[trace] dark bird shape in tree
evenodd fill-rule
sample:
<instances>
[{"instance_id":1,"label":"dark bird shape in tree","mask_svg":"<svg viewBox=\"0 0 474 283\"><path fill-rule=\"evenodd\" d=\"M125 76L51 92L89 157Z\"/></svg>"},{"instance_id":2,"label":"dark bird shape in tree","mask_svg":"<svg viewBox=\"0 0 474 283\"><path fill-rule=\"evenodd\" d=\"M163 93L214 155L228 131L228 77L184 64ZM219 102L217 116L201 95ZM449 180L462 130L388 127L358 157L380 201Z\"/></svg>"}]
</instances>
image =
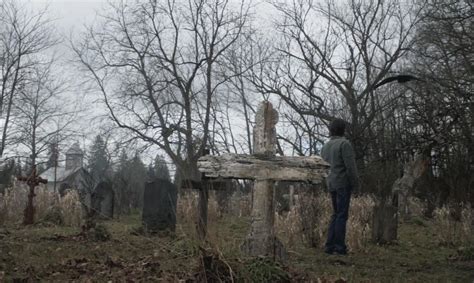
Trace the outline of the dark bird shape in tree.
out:
<instances>
[{"instance_id":1,"label":"dark bird shape in tree","mask_svg":"<svg viewBox=\"0 0 474 283\"><path fill-rule=\"evenodd\" d=\"M419 81L425 81L423 80L411 75L399 75L397 76L389 77L383 80L374 87L374 89L376 89L381 86L385 84L389 83L393 81L397 81L399 83L406 83L406 82L414 80Z\"/></svg>"}]
</instances>

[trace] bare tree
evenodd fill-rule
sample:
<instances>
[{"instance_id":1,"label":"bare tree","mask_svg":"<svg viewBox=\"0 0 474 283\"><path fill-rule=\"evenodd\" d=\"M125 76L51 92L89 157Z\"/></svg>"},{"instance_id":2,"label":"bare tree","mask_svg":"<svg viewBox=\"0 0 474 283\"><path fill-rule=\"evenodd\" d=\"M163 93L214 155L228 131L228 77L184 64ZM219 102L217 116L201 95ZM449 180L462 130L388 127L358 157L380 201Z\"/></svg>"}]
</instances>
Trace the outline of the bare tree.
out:
<instances>
[{"instance_id":1,"label":"bare tree","mask_svg":"<svg viewBox=\"0 0 474 283\"><path fill-rule=\"evenodd\" d=\"M184 175L193 178L197 178L196 161L208 143L212 104L223 81L214 77L215 67L226 50L236 42L245 27L247 20L247 9L242 2L236 10L232 9L230 1L201 1L188 2L180 1L148 1L139 5L128 5L124 2L112 6L112 13L104 17L104 26L97 30L90 29L88 35L81 44L73 47L80 61L98 86L111 117L119 127L129 130L135 137L156 145L167 153Z\"/></svg>"},{"instance_id":2,"label":"bare tree","mask_svg":"<svg viewBox=\"0 0 474 283\"><path fill-rule=\"evenodd\" d=\"M283 39L276 47L278 51L266 68L255 71L255 84L262 93L276 94L302 117L297 120L301 125L302 132L312 132L311 124L327 123L338 116L350 122L349 132L360 164L362 156L367 156L371 139L376 134L371 127L376 115L391 104L394 100L383 97L383 93L375 91L374 87L388 74L397 69L397 64L413 44L413 30L419 19L419 10L406 6L399 1L327 1L322 4L316 1L298 0L289 4L277 2L275 6L283 17L277 27ZM308 117L317 118L310 121ZM315 142L307 142L308 146Z\"/></svg>"},{"instance_id":3,"label":"bare tree","mask_svg":"<svg viewBox=\"0 0 474 283\"><path fill-rule=\"evenodd\" d=\"M8 0L0 3L0 69L1 73L0 82L0 118L3 124L2 133L0 144L0 157L4 154L7 141L9 124L11 120L12 108L15 99L19 89L21 89L25 80L29 74L29 69L34 66L40 63L42 59L38 55L58 42L53 36L53 27L50 20L46 16L46 9L35 13L28 9L25 4L21 4L13 0Z\"/></svg>"},{"instance_id":4,"label":"bare tree","mask_svg":"<svg viewBox=\"0 0 474 283\"><path fill-rule=\"evenodd\" d=\"M423 197L427 198L433 209L435 205L443 205L449 199L459 203L468 200L474 203L474 195L472 191L474 184L473 174L474 166L474 105L473 86L474 82L473 67L474 48L473 3L469 1L450 1L429 1L423 12L423 19L417 31L418 40L410 58L412 71L419 77L423 78L427 83L411 91L405 106L410 112L408 119L409 125L402 133L411 137L412 143L425 146L431 158L431 168L429 178L432 186L421 192ZM448 189L438 187L443 183L449 185Z\"/></svg>"},{"instance_id":5,"label":"bare tree","mask_svg":"<svg viewBox=\"0 0 474 283\"><path fill-rule=\"evenodd\" d=\"M264 41L259 30L252 28L240 38L238 44L233 45L225 55L223 59L224 63L220 67L219 75L227 79L225 86L225 94L221 96L221 102L219 105L225 107L221 112L226 122L226 128L228 128L230 139L234 153L242 152L251 154L253 145L252 142L253 115L255 115L258 99L260 96L251 83L249 79L251 69L261 63L260 60L265 56L262 56L263 51L259 49L265 45L259 42ZM236 123L235 119L237 115L241 115L243 124L243 130L239 131L232 130Z\"/></svg>"},{"instance_id":6,"label":"bare tree","mask_svg":"<svg viewBox=\"0 0 474 283\"><path fill-rule=\"evenodd\" d=\"M105 23L97 29L91 28L82 43L73 46L80 62L96 85L109 111L110 117L119 127L127 130L135 137L162 149L175 163L180 177L177 181L178 185L183 178L197 180L201 180L196 163L208 145L212 106L224 80L215 77L215 69L224 53L234 44L241 35L247 24L248 18L248 7L243 2L235 4L228 0L218 1L150 1L129 5L124 1L110 7L112 12L103 17Z\"/></svg>"},{"instance_id":7,"label":"bare tree","mask_svg":"<svg viewBox=\"0 0 474 283\"><path fill-rule=\"evenodd\" d=\"M38 156L46 160L47 156L44 156L51 144L56 144L69 137L71 133L68 128L74 120L74 109L68 105L67 100L61 96L64 92L64 82L60 80L53 72L54 64L54 59L43 65L39 65L29 68L28 77L23 80L23 87L18 90L17 98L13 104L13 114L15 112L13 139L16 143L25 146L28 153L30 168L38 164Z\"/></svg>"}]
</instances>

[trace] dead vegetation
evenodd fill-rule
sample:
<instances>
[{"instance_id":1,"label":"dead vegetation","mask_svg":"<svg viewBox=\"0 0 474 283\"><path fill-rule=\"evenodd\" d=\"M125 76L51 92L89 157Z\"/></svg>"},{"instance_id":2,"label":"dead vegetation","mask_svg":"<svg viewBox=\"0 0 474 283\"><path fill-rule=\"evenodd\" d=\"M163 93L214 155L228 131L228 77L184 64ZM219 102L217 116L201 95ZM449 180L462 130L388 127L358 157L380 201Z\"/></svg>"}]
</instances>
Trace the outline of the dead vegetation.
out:
<instances>
[{"instance_id":1,"label":"dead vegetation","mask_svg":"<svg viewBox=\"0 0 474 283\"><path fill-rule=\"evenodd\" d=\"M330 202L327 194L301 195L289 211L276 215L276 227L278 235L288 247L290 258L287 264L283 265L263 258L247 258L240 251L240 246L249 228L249 196L231 196L229 214L220 212L216 199L212 194L209 201L209 233L207 242L198 242L195 230L197 196L188 193L181 195L178 202L178 222L176 233L163 236L130 233L140 226L140 218L138 214L110 221L99 222L97 227L103 227L107 235L106 241L92 237L80 237L77 212L74 207L80 208L79 204L73 202L74 195L55 203L53 194L43 194L38 189L38 223L46 223L41 219L56 207L60 207L64 222L45 225L20 226L23 202L19 199L21 195L18 191L2 196L1 208L3 221L0 230L0 275L7 280L85 281L90 280L106 281L111 280L147 281L226 282L268 282L313 281L330 282L359 281L374 282L409 279L426 282L435 280L460 281L472 280L473 257L472 212L468 207L463 207L461 219L455 220L449 208L436 209L435 219L423 218L423 203L418 201L419 208L413 209L411 220L400 223L400 236L397 245L380 246L370 243L370 221L374 200L368 196L353 198L351 206L351 214L348 224L348 242L351 252L348 257L327 256L321 252L330 215ZM21 214L15 218L14 211Z\"/></svg>"},{"instance_id":2,"label":"dead vegetation","mask_svg":"<svg viewBox=\"0 0 474 283\"><path fill-rule=\"evenodd\" d=\"M70 190L64 197L60 197L59 194L51 192L41 186L35 189L35 197L34 201L35 211L35 224L41 223L46 224L52 221L52 224L59 224L74 227L80 227L82 220L82 208L79 200L79 196L76 191ZM24 208L27 202L28 188L24 185L16 183L13 187L5 189L4 194L0 194L0 224L14 223L18 223L22 221Z\"/></svg>"},{"instance_id":3,"label":"dead vegetation","mask_svg":"<svg viewBox=\"0 0 474 283\"><path fill-rule=\"evenodd\" d=\"M332 212L332 207L331 200L328 194L321 193L315 194L303 194L298 197L298 202L289 211L276 216L276 226L278 231L286 237L287 243L290 247L296 243L304 242L307 246L311 247L322 248L325 243L327 230ZM351 200L347 234L347 243L349 248L353 251L359 251L365 248L370 239L371 225L373 208L375 203L371 196L356 197Z\"/></svg>"}]
</instances>

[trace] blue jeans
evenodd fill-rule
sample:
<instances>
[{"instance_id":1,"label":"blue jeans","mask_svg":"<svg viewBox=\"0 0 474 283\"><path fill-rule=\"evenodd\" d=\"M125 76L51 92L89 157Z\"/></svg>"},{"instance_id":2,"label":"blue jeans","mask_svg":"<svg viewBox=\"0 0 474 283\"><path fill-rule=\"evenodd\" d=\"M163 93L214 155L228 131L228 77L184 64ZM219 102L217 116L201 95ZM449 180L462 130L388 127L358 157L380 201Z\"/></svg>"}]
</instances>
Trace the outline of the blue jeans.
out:
<instances>
[{"instance_id":1,"label":"blue jeans","mask_svg":"<svg viewBox=\"0 0 474 283\"><path fill-rule=\"evenodd\" d=\"M347 247L345 243L346 228L346 224L348 217L352 187L344 187L344 188L340 188L335 191L331 192L331 196L333 209L333 214L330 221L327 240L325 247L326 247L326 252L347 253Z\"/></svg>"}]
</instances>

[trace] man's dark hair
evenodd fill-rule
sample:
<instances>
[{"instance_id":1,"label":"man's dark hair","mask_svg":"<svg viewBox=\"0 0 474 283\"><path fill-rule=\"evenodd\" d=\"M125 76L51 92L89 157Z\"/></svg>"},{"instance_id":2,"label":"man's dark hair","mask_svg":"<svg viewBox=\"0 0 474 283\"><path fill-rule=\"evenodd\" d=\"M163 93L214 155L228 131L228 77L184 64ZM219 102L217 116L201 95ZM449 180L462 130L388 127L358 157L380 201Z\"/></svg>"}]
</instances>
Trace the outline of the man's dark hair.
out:
<instances>
[{"instance_id":1,"label":"man's dark hair","mask_svg":"<svg viewBox=\"0 0 474 283\"><path fill-rule=\"evenodd\" d=\"M329 128L330 136L343 136L345 132L346 124L344 120L338 118L336 119L335 119L330 123Z\"/></svg>"}]
</instances>

